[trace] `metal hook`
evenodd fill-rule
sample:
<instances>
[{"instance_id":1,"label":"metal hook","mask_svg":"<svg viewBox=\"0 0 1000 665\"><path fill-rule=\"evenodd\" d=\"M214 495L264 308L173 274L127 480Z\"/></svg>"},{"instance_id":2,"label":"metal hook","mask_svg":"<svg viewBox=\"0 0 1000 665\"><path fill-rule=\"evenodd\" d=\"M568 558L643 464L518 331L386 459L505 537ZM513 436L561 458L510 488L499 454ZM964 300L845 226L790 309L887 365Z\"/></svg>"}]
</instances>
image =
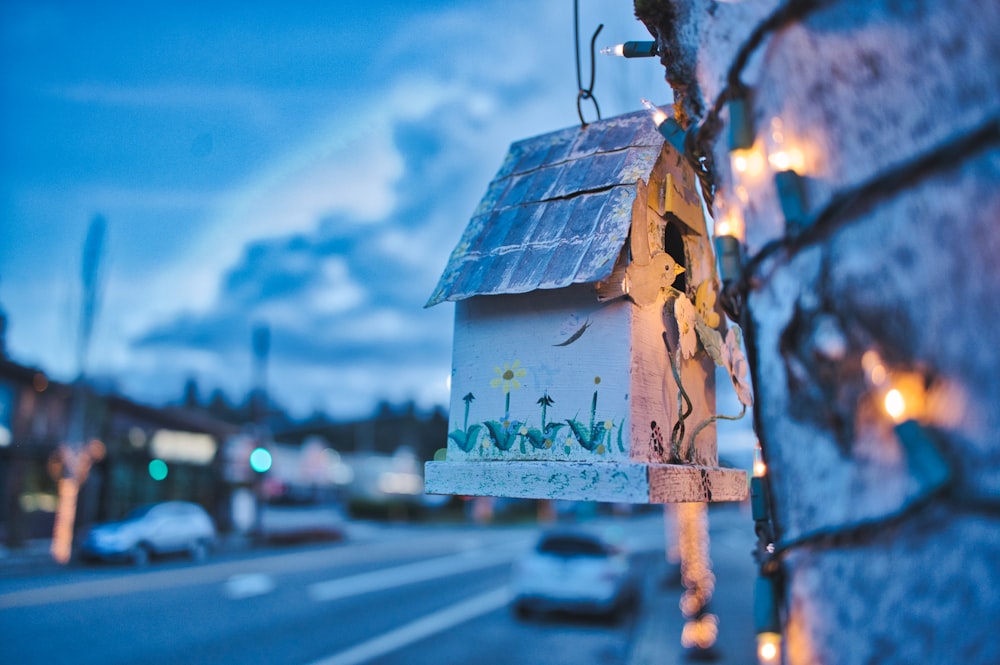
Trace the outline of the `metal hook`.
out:
<instances>
[{"instance_id":1,"label":"metal hook","mask_svg":"<svg viewBox=\"0 0 1000 665\"><path fill-rule=\"evenodd\" d=\"M592 37L590 45L590 56L591 62L589 87L585 88L582 85L580 59L579 36L579 13L578 8L579 0L574 0L574 27L577 81L578 86L577 105L578 115L583 128L588 124L584 118L582 110L582 100L591 100L595 108L597 120L601 120L601 113L596 99L593 95L596 74L595 57L595 51L596 39L603 28L603 24L599 24Z\"/></svg>"},{"instance_id":2,"label":"metal hook","mask_svg":"<svg viewBox=\"0 0 1000 665\"><path fill-rule=\"evenodd\" d=\"M578 94L577 99L577 107L578 115L580 119L582 128L585 127L589 124L585 121L583 114L581 101L588 98L594 105L597 117L597 121L601 119L601 113L597 101L589 91L581 89Z\"/></svg>"}]
</instances>

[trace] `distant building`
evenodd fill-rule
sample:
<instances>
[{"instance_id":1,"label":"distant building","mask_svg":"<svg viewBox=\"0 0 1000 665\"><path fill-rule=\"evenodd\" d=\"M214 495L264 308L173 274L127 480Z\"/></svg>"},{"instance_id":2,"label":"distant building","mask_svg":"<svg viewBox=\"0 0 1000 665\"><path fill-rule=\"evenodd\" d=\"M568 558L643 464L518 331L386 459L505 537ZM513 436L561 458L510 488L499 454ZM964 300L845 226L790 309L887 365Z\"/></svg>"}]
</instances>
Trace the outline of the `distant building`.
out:
<instances>
[{"instance_id":1,"label":"distant building","mask_svg":"<svg viewBox=\"0 0 1000 665\"><path fill-rule=\"evenodd\" d=\"M169 499L185 499L199 502L218 518L227 518L225 487L219 480L219 450L223 441L240 429L189 409L149 407L116 395L103 395L87 388L83 391L86 440L99 440L102 457L94 460L82 484L77 507L77 531L84 529L94 522L120 518L130 509L143 503ZM62 451L73 442L67 441L74 390L71 385L50 380L43 371L0 358L0 543L16 547L28 540L51 536L57 503L57 482Z\"/></svg>"}]
</instances>

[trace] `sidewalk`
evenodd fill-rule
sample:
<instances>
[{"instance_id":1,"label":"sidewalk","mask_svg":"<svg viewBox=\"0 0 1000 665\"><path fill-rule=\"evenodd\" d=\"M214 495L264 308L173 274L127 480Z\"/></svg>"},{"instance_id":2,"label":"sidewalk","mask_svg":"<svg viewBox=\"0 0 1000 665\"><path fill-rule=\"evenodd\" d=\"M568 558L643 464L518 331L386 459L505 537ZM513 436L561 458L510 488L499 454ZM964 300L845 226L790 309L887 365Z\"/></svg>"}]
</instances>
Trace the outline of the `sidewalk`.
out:
<instances>
[{"instance_id":1,"label":"sidewalk","mask_svg":"<svg viewBox=\"0 0 1000 665\"><path fill-rule=\"evenodd\" d=\"M0 546L0 577L14 577L41 574L47 571L55 572L62 567L54 561L49 553L51 539L39 539L30 541L23 547L12 549Z\"/></svg>"},{"instance_id":2,"label":"sidewalk","mask_svg":"<svg viewBox=\"0 0 1000 665\"><path fill-rule=\"evenodd\" d=\"M0 579L56 574L68 568L81 565L75 558L65 565L57 563L50 555L51 539L36 539L29 541L22 547L12 549L0 546ZM214 548L214 552L235 552L248 549L252 546L250 540L245 536L230 534L220 537Z\"/></svg>"}]
</instances>

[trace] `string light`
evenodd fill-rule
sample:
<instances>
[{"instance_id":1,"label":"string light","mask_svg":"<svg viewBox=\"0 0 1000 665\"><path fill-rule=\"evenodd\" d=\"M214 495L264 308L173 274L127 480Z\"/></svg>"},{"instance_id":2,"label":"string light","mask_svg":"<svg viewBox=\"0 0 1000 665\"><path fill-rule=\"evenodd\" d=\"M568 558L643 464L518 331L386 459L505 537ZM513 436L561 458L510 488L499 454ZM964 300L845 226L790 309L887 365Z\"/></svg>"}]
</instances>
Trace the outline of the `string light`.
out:
<instances>
[{"instance_id":1,"label":"string light","mask_svg":"<svg viewBox=\"0 0 1000 665\"><path fill-rule=\"evenodd\" d=\"M765 161L762 148L759 143L754 143L749 148L731 151L730 156L731 167L735 178L738 180L757 181L765 172Z\"/></svg>"},{"instance_id":2,"label":"string light","mask_svg":"<svg viewBox=\"0 0 1000 665\"><path fill-rule=\"evenodd\" d=\"M796 236L807 226L808 210L804 178L805 156L802 147L789 139L782 118L776 117L771 119L766 142L770 147L768 151L768 162L774 171L774 181L786 226L786 231L789 235Z\"/></svg>"},{"instance_id":3,"label":"string light","mask_svg":"<svg viewBox=\"0 0 1000 665\"><path fill-rule=\"evenodd\" d=\"M740 208L736 205L728 205L724 197L718 197L715 202L716 206L713 239L719 270L719 275L723 285L735 282L741 278L743 269L745 232L745 226Z\"/></svg>"},{"instance_id":4,"label":"string light","mask_svg":"<svg viewBox=\"0 0 1000 665\"><path fill-rule=\"evenodd\" d=\"M823 239L873 200L885 198L927 175L947 169L1000 142L1000 118L990 117L984 124L909 161L886 170L867 181L835 193L817 212L810 214L806 180L807 150L790 139L784 119L774 118L760 137L753 130L747 95L739 76L752 55L771 33L831 3L825 0L787 0L756 28L740 48L729 71L727 84L705 117L688 138L686 156L702 182L702 191L709 210L722 212L715 225L716 236L736 236L724 206L712 205L716 187L711 147L723 124L719 117L724 104L729 109L730 163L736 198L748 205L749 191L747 185L773 171L775 189L786 224L786 236L769 243L745 264L738 288L747 297L756 268L777 252L795 251ZM998 511L1000 503L993 497L964 497L952 486L953 476L936 428L923 421L940 414L928 414L925 375L889 369L877 352L871 351L862 360L866 380L880 399L880 408L891 419L911 473L920 483L921 490L892 513L851 523L823 527L780 542L770 539L765 465L757 453L751 485L751 499L760 538L758 553L762 574L757 583L761 593L755 595L755 619L761 601L757 632L758 660L762 663L781 663L782 640L776 590L780 579L780 557L793 548L828 540L860 537L912 516L936 496L957 506L967 505L976 510ZM752 320L744 327L753 336Z\"/></svg>"},{"instance_id":5,"label":"string light","mask_svg":"<svg viewBox=\"0 0 1000 665\"><path fill-rule=\"evenodd\" d=\"M623 43L601 49L602 54L629 58L650 57L654 57L658 55L658 49L656 41L628 41Z\"/></svg>"},{"instance_id":6,"label":"string light","mask_svg":"<svg viewBox=\"0 0 1000 665\"><path fill-rule=\"evenodd\" d=\"M760 450L758 445L754 461L753 474L750 480L750 492L752 517L757 526L757 534L764 541L769 541L769 516L766 477L767 468L760 454ZM761 546L765 547L769 542L761 542Z\"/></svg>"},{"instance_id":7,"label":"string light","mask_svg":"<svg viewBox=\"0 0 1000 665\"><path fill-rule=\"evenodd\" d=\"M769 665L775 663L779 663L781 659L781 634L772 632L761 632L757 636L758 661L763 665Z\"/></svg>"},{"instance_id":8,"label":"string light","mask_svg":"<svg viewBox=\"0 0 1000 665\"><path fill-rule=\"evenodd\" d=\"M805 157L802 147L787 139L784 121L779 117L773 117L770 122L769 143L773 146L768 155L768 162L777 171L794 171L798 173L803 173L805 168Z\"/></svg>"},{"instance_id":9,"label":"string light","mask_svg":"<svg viewBox=\"0 0 1000 665\"><path fill-rule=\"evenodd\" d=\"M885 389L882 399L882 405L885 412L897 424L906 419L922 419L926 414L926 404L927 394L925 377L920 372L894 371L888 374L878 385ZM881 374L876 365L875 370L876 374Z\"/></svg>"},{"instance_id":10,"label":"string light","mask_svg":"<svg viewBox=\"0 0 1000 665\"><path fill-rule=\"evenodd\" d=\"M882 406L885 412L894 423L894 431L904 451L907 465L912 476L918 479L927 492L932 492L951 482L951 468L941 451L942 447L933 431L921 421L927 418L927 378L920 372L895 370L888 373L884 383L885 390L882 399ZM873 366L873 370L882 366L880 362ZM868 363L874 362L869 356ZM864 367L865 356L861 360Z\"/></svg>"},{"instance_id":11,"label":"string light","mask_svg":"<svg viewBox=\"0 0 1000 665\"><path fill-rule=\"evenodd\" d=\"M755 447L754 454L753 473L753 477L763 477L766 475L767 467L763 459L762 450L759 442Z\"/></svg>"},{"instance_id":12,"label":"string light","mask_svg":"<svg viewBox=\"0 0 1000 665\"><path fill-rule=\"evenodd\" d=\"M681 154L685 154L685 142L686 134L679 124L664 111L647 99L643 98L640 103L650 112L654 124L662 136Z\"/></svg>"},{"instance_id":13,"label":"string light","mask_svg":"<svg viewBox=\"0 0 1000 665\"><path fill-rule=\"evenodd\" d=\"M730 99L727 105L730 119L729 130L729 141L730 161L734 179L738 181L757 181L765 171L766 161L762 144L757 138L752 119L750 103L746 92L742 90Z\"/></svg>"},{"instance_id":14,"label":"string light","mask_svg":"<svg viewBox=\"0 0 1000 665\"><path fill-rule=\"evenodd\" d=\"M754 618L757 637L757 650L759 663L767 665L781 662L781 628L776 589L777 579L780 574L780 569L774 562L771 556L774 550L769 510L766 479L767 467L764 461L761 447L759 443L755 446L754 455L753 475L750 480L751 508L758 540L756 554L760 569L755 583L754 594Z\"/></svg>"},{"instance_id":15,"label":"string light","mask_svg":"<svg viewBox=\"0 0 1000 665\"><path fill-rule=\"evenodd\" d=\"M780 662L782 636L776 589L776 577L759 574L756 579L754 591L754 617L757 640L758 660L763 665L767 665Z\"/></svg>"},{"instance_id":16,"label":"string light","mask_svg":"<svg viewBox=\"0 0 1000 665\"><path fill-rule=\"evenodd\" d=\"M714 234L716 237L723 236L729 236L741 242L745 241L745 227L741 212L739 208L735 206L727 206L723 200L719 200L720 205L717 206L717 216L714 225Z\"/></svg>"},{"instance_id":17,"label":"string light","mask_svg":"<svg viewBox=\"0 0 1000 665\"><path fill-rule=\"evenodd\" d=\"M643 98L641 100L642 105L651 113L653 122L658 129L667 121L668 117L667 113L647 99Z\"/></svg>"},{"instance_id":18,"label":"string light","mask_svg":"<svg viewBox=\"0 0 1000 665\"><path fill-rule=\"evenodd\" d=\"M906 410L906 404L901 392L896 388L892 388L885 394L884 405L885 410L895 422L900 423Z\"/></svg>"}]
</instances>

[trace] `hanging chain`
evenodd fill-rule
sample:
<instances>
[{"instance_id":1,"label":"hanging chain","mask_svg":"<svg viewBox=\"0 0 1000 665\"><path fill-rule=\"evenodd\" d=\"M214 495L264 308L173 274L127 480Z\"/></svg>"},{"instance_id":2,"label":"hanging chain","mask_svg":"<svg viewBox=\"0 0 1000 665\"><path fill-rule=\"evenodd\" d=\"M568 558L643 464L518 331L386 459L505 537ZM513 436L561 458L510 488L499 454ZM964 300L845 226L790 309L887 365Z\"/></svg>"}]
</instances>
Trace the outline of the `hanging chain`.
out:
<instances>
[{"instance_id":1,"label":"hanging chain","mask_svg":"<svg viewBox=\"0 0 1000 665\"><path fill-rule=\"evenodd\" d=\"M584 117L582 109L582 101L589 100L593 103L598 120L602 119L598 103L593 94L596 73L595 54L595 45L597 37L603 28L603 24L599 24L592 36L590 44L590 80L588 88L584 88L582 84L580 54L579 19L579 0L574 0L574 32L576 73L578 89L576 104L581 126L585 128L588 124Z\"/></svg>"}]
</instances>

